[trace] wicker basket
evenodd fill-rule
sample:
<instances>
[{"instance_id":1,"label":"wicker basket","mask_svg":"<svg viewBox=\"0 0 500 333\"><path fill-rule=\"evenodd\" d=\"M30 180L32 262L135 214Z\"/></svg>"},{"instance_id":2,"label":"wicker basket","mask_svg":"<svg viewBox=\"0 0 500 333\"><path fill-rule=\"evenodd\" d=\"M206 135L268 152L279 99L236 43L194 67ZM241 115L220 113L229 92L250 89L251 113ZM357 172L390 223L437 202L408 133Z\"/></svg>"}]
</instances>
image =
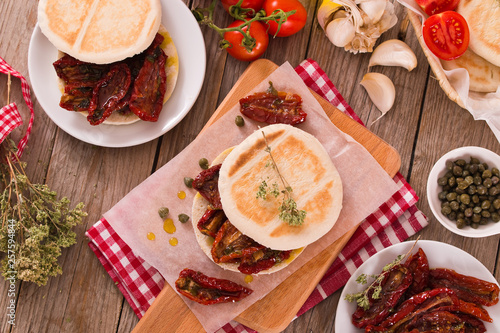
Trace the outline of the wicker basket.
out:
<instances>
[{"instance_id":1,"label":"wicker basket","mask_svg":"<svg viewBox=\"0 0 500 333\"><path fill-rule=\"evenodd\" d=\"M440 63L436 58L430 51L425 44L422 33L422 25L420 20L418 16L412 11L407 9L408 16L411 23L414 29L419 42L426 57L432 69L438 80L439 84L449 98L460 106L460 107L465 108L463 103L455 89L453 88L448 80Z\"/></svg>"}]
</instances>

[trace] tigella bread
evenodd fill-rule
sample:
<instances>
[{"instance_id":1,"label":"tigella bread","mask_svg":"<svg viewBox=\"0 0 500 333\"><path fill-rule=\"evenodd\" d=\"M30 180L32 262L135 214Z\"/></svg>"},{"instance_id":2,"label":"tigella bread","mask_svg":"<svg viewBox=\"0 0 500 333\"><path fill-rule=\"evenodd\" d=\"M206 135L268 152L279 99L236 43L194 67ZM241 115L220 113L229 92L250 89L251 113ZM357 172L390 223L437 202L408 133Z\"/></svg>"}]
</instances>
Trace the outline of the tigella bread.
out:
<instances>
[{"instance_id":1,"label":"tigella bread","mask_svg":"<svg viewBox=\"0 0 500 333\"><path fill-rule=\"evenodd\" d=\"M161 4L159 0L126 0L122 1L88 0L80 1L58 0L41 0L38 9L38 19L41 30L59 51L59 58L53 64L60 81L60 86L62 93L59 106L65 110L78 112L85 116L91 125L107 124L118 125L130 124L139 120L154 122L158 120L164 105L171 96L176 85L179 68L179 59L173 39L161 23Z\"/></svg>"},{"instance_id":2,"label":"tigella bread","mask_svg":"<svg viewBox=\"0 0 500 333\"><path fill-rule=\"evenodd\" d=\"M212 163L212 167L200 173L193 182L193 187L198 190L193 202L192 221L198 243L208 257L223 268L248 274L266 274L275 272L287 266L302 252L303 248L317 240L330 231L336 222L342 207L343 195L342 181L328 154L318 140L308 133L290 125L274 124L257 130L238 145L222 152ZM282 209L288 195L293 202L295 213ZM288 215L297 213L302 217L292 223L281 214L285 211ZM263 195L263 183L267 187Z\"/></svg>"},{"instance_id":3,"label":"tigella bread","mask_svg":"<svg viewBox=\"0 0 500 333\"><path fill-rule=\"evenodd\" d=\"M143 51L152 43L161 23L161 5L160 0L84 0L77 1L71 0L40 0L38 8L38 23L43 33L55 47L67 54L82 61L99 64L105 64L125 59Z\"/></svg>"}]
</instances>

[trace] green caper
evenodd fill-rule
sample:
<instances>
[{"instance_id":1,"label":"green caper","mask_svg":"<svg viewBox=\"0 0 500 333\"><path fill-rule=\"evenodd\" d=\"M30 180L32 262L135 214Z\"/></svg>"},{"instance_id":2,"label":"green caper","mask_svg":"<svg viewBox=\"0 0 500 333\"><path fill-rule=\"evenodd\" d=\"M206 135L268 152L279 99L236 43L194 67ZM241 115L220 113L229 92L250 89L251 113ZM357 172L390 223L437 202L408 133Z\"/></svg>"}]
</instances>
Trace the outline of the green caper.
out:
<instances>
[{"instance_id":1,"label":"green caper","mask_svg":"<svg viewBox=\"0 0 500 333\"><path fill-rule=\"evenodd\" d=\"M450 202L456 200L457 198L457 193L455 192L451 192L446 195L446 199Z\"/></svg>"},{"instance_id":2,"label":"green caper","mask_svg":"<svg viewBox=\"0 0 500 333\"><path fill-rule=\"evenodd\" d=\"M476 191L479 196L482 196L487 194L487 189L484 185L481 185L477 186L477 187Z\"/></svg>"},{"instance_id":3,"label":"green caper","mask_svg":"<svg viewBox=\"0 0 500 333\"><path fill-rule=\"evenodd\" d=\"M491 196L495 196L499 194L500 193L500 189L497 187L495 186L488 189L488 194Z\"/></svg>"},{"instance_id":4,"label":"green caper","mask_svg":"<svg viewBox=\"0 0 500 333\"><path fill-rule=\"evenodd\" d=\"M235 118L235 124L239 127L240 127L244 126L245 122L243 117L241 115L237 115Z\"/></svg>"},{"instance_id":5,"label":"green caper","mask_svg":"<svg viewBox=\"0 0 500 333\"><path fill-rule=\"evenodd\" d=\"M479 214L473 214L472 219L472 223L479 223L479 222L481 219L481 215Z\"/></svg>"},{"instance_id":6,"label":"green caper","mask_svg":"<svg viewBox=\"0 0 500 333\"><path fill-rule=\"evenodd\" d=\"M465 216L468 217L472 217L473 213L472 207L471 209L470 207L464 210L464 212Z\"/></svg>"},{"instance_id":7,"label":"green caper","mask_svg":"<svg viewBox=\"0 0 500 333\"><path fill-rule=\"evenodd\" d=\"M465 166L466 165L466 161L463 159L459 159L455 161L455 164L461 167Z\"/></svg>"},{"instance_id":8,"label":"green caper","mask_svg":"<svg viewBox=\"0 0 500 333\"><path fill-rule=\"evenodd\" d=\"M455 176L461 176L463 170L460 166L456 165L455 165L452 170L452 171Z\"/></svg>"},{"instance_id":9,"label":"green caper","mask_svg":"<svg viewBox=\"0 0 500 333\"><path fill-rule=\"evenodd\" d=\"M184 177L184 183L188 188L192 188L193 178L189 177Z\"/></svg>"},{"instance_id":10,"label":"green caper","mask_svg":"<svg viewBox=\"0 0 500 333\"><path fill-rule=\"evenodd\" d=\"M452 201L451 203L450 201L450 206L453 211L457 211L459 208L459 203L456 201Z\"/></svg>"},{"instance_id":11,"label":"green caper","mask_svg":"<svg viewBox=\"0 0 500 333\"><path fill-rule=\"evenodd\" d=\"M205 158L201 158L199 161L199 166L203 169L208 169L209 167L209 163L207 159Z\"/></svg>"},{"instance_id":12,"label":"green caper","mask_svg":"<svg viewBox=\"0 0 500 333\"><path fill-rule=\"evenodd\" d=\"M449 215L452 211L450 206L445 206L443 207L442 207L441 211L443 215Z\"/></svg>"},{"instance_id":13,"label":"green caper","mask_svg":"<svg viewBox=\"0 0 500 333\"><path fill-rule=\"evenodd\" d=\"M494 167L490 170L492 170L492 174L495 176L500 177L500 170L498 168Z\"/></svg>"},{"instance_id":14,"label":"green caper","mask_svg":"<svg viewBox=\"0 0 500 333\"><path fill-rule=\"evenodd\" d=\"M456 184L456 179L453 175L452 177L448 178L448 185L452 187L454 187Z\"/></svg>"},{"instance_id":15,"label":"green caper","mask_svg":"<svg viewBox=\"0 0 500 333\"><path fill-rule=\"evenodd\" d=\"M448 192L446 191L441 191L438 195L438 199L442 201L446 200L446 196Z\"/></svg>"},{"instance_id":16,"label":"green caper","mask_svg":"<svg viewBox=\"0 0 500 333\"><path fill-rule=\"evenodd\" d=\"M471 200L470 201L470 196L467 194L463 194L461 195L460 196L460 202L461 202L466 205L468 205L469 204Z\"/></svg>"},{"instance_id":17,"label":"green caper","mask_svg":"<svg viewBox=\"0 0 500 333\"><path fill-rule=\"evenodd\" d=\"M492 173L491 170L486 169L486 170L483 171L481 176L484 180L486 178L490 178L492 177Z\"/></svg>"},{"instance_id":18,"label":"green caper","mask_svg":"<svg viewBox=\"0 0 500 333\"><path fill-rule=\"evenodd\" d=\"M481 205L481 209L486 210L488 210L490 208L491 202L488 200L486 200L482 202Z\"/></svg>"},{"instance_id":19,"label":"green caper","mask_svg":"<svg viewBox=\"0 0 500 333\"><path fill-rule=\"evenodd\" d=\"M492 182L491 178L486 178L485 180L484 178L483 185L483 186L487 188L487 189L491 187L493 185Z\"/></svg>"},{"instance_id":20,"label":"green caper","mask_svg":"<svg viewBox=\"0 0 500 333\"><path fill-rule=\"evenodd\" d=\"M500 214L499 214L495 212L496 213L492 213L491 216L491 218L493 222L499 222L500 220Z\"/></svg>"},{"instance_id":21,"label":"green caper","mask_svg":"<svg viewBox=\"0 0 500 333\"><path fill-rule=\"evenodd\" d=\"M158 213L161 219L164 220L166 219L169 213L169 209L166 207L161 207L158 211Z\"/></svg>"},{"instance_id":22,"label":"green caper","mask_svg":"<svg viewBox=\"0 0 500 333\"><path fill-rule=\"evenodd\" d=\"M499 208L500 210L500 198L498 198L494 200L493 203L493 207L498 210Z\"/></svg>"},{"instance_id":23,"label":"green caper","mask_svg":"<svg viewBox=\"0 0 500 333\"><path fill-rule=\"evenodd\" d=\"M460 219L460 218L456 220L456 225L458 229L463 229L466 225L466 223L464 219Z\"/></svg>"},{"instance_id":24,"label":"green caper","mask_svg":"<svg viewBox=\"0 0 500 333\"><path fill-rule=\"evenodd\" d=\"M480 213L482 210L483 209L479 206L475 206L473 209L474 214L480 214Z\"/></svg>"},{"instance_id":25,"label":"green caper","mask_svg":"<svg viewBox=\"0 0 500 333\"><path fill-rule=\"evenodd\" d=\"M185 223L189 220L189 216L186 214L182 213L178 215L178 218L181 223Z\"/></svg>"},{"instance_id":26,"label":"green caper","mask_svg":"<svg viewBox=\"0 0 500 333\"><path fill-rule=\"evenodd\" d=\"M475 158L476 157L471 157L470 159L470 163L473 164L480 164L480 163L479 159Z\"/></svg>"},{"instance_id":27,"label":"green caper","mask_svg":"<svg viewBox=\"0 0 500 333\"><path fill-rule=\"evenodd\" d=\"M470 226L474 229L478 229L479 225L479 223L474 223L473 221Z\"/></svg>"},{"instance_id":28,"label":"green caper","mask_svg":"<svg viewBox=\"0 0 500 333\"><path fill-rule=\"evenodd\" d=\"M448 182L448 178L443 176L443 177L438 178L438 185L443 186L447 184Z\"/></svg>"}]
</instances>

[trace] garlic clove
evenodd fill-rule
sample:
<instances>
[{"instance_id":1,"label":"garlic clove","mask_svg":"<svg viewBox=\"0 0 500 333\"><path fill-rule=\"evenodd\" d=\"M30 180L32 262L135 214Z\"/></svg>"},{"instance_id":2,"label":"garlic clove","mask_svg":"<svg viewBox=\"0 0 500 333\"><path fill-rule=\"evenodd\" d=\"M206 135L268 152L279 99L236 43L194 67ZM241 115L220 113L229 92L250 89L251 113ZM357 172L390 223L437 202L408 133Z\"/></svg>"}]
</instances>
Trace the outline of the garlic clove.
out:
<instances>
[{"instance_id":1,"label":"garlic clove","mask_svg":"<svg viewBox=\"0 0 500 333\"><path fill-rule=\"evenodd\" d=\"M339 47L343 47L352 41L355 35L355 28L352 22L349 18L336 18L328 24L325 31L328 38L335 46Z\"/></svg>"},{"instance_id":2,"label":"garlic clove","mask_svg":"<svg viewBox=\"0 0 500 333\"><path fill-rule=\"evenodd\" d=\"M383 115L392 108L395 100L395 88L393 82L386 76L380 73L371 72L366 74L365 74L360 84L364 87L368 94L371 100L375 105L382 113Z\"/></svg>"},{"instance_id":3,"label":"garlic clove","mask_svg":"<svg viewBox=\"0 0 500 333\"><path fill-rule=\"evenodd\" d=\"M332 19L334 13L338 10L343 8L342 5L341 5L330 0L323 0L323 1L318 10L317 17L319 23L323 30L324 30L327 25Z\"/></svg>"},{"instance_id":4,"label":"garlic clove","mask_svg":"<svg viewBox=\"0 0 500 333\"><path fill-rule=\"evenodd\" d=\"M375 49L370 58L369 62L368 67L379 65L386 66L399 66L405 68L409 71L413 70L417 65L417 59L414 53L409 46L405 43L401 41L396 39L392 39L382 43L377 47Z\"/></svg>"},{"instance_id":5,"label":"garlic clove","mask_svg":"<svg viewBox=\"0 0 500 333\"><path fill-rule=\"evenodd\" d=\"M381 18L384 13L386 6L386 0L366 0L364 1L357 1L357 3L360 2L359 6L362 11L364 11L371 20L371 23L374 24L378 22ZM365 24L367 23L366 21Z\"/></svg>"}]
</instances>

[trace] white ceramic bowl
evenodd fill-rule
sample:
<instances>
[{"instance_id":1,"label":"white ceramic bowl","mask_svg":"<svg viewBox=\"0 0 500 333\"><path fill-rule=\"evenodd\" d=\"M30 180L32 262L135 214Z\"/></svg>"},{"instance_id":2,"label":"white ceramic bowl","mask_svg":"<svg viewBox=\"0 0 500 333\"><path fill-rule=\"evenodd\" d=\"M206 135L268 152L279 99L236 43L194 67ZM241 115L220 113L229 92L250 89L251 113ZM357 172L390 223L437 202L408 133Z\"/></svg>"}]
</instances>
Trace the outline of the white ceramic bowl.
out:
<instances>
[{"instance_id":1,"label":"white ceramic bowl","mask_svg":"<svg viewBox=\"0 0 500 333\"><path fill-rule=\"evenodd\" d=\"M461 158L469 162L471 156L477 158L481 163L486 162L490 170L494 167L500 168L500 156L497 154L487 149L474 146L468 146L455 149L447 153L439 159L433 167L429 175L427 185L427 196L430 207L437 220L447 229L457 234L467 237L477 238L490 236L500 233L500 222L495 223L490 221L487 225L481 225L476 229L467 226L462 229L457 228L455 221L449 220L446 216L441 213L441 203L438 197L439 192L441 192L441 186L438 185L438 178L442 177L446 172L446 162L450 160L453 161Z\"/></svg>"}]
</instances>

